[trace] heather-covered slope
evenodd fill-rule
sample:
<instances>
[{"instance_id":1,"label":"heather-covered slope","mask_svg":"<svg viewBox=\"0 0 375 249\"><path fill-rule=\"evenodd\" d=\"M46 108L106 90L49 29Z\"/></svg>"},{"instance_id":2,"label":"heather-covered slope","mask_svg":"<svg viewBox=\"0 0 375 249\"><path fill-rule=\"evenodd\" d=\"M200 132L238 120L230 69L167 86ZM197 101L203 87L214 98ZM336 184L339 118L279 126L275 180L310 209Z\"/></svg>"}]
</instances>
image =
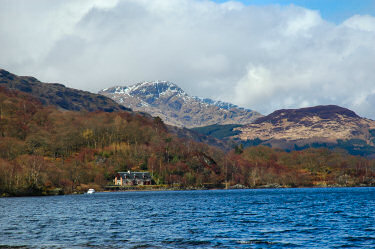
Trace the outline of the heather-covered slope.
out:
<instances>
[{"instance_id":1,"label":"heather-covered slope","mask_svg":"<svg viewBox=\"0 0 375 249\"><path fill-rule=\"evenodd\" d=\"M368 146L373 147L375 140L374 132L375 126L375 121L360 117L352 111L335 105L328 105L297 109L289 109L276 111L267 116L260 118L253 123L234 129L241 133L233 137L242 140L242 141L260 139L266 144L285 149L292 149L299 146L312 145L319 146L319 144L333 145L337 144L342 145L346 143L346 145L352 144L353 150L369 149ZM370 155L373 152L369 151Z\"/></svg>"},{"instance_id":2,"label":"heather-covered slope","mask_svg":"<svg viewBox=\"0 0 375 249\"><path fill-rule=\"evenodd\" d=\"M132 86L124 87L119 86L101 90L99 93L111 98L117 102L133 109L133 110L146 112L155 117L158 116L167 124L177 126L190 128L218 124L247 124L262 116L257 112L247 109L241 108L232 104L219 101L214 101L210 99L202 99L190 96L174 83L163 81L155 81L153 82L143 82Z\"/></svg>"}]
</instances>

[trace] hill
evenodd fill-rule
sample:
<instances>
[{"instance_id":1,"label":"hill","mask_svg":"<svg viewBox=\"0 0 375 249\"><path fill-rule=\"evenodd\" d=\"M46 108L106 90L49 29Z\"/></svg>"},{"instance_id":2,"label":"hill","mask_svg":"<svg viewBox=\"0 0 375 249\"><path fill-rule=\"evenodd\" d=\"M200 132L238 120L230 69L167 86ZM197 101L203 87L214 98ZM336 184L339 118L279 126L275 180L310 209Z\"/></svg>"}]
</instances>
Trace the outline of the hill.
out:
<instances>
[{"instance_id":1,"label":"hill","mask_svg":"<svg viewBox=\"0 0 375 249\"><path fill-rule=\"evenodd\" d=\"M118 104L110 98L98 94L94 94L89 92L66 87L64 85L56 83L43 83L33 77L27 76L18 76L0 68L0 85L7 88L21 91L30 94L39 100L44 105L51 105L56 106L64 110L83 111L101 111L110 112L124 110L130 111L130 109Z\"/></svg>"},{"instance_id":2,"label":"hill","mask_svg":"<svg viewBox=\"0 0 375 249\"><path fill-rule=\"evenodd\" d=\"M174 83L165 81L141 82L131 86L119 86L103 89L99 93L111 98L119 103L138 111L146 112L155 117L158 116L167 124L182 127L190 128L218 124L247 124L262 116L257 112L247 109L241 108L233 104L190 96Z\"/></svg>"},{"instance_id":3,"label":"hill","mask_svg":"<svg viewBox=\"0 0 375 249\"><path fill-rule=\"evenodd\" d=\"M285 149L297 149L311 147L327 147L334 148L336 147L343 148L354 154L369 155L375 153L375 149L374 145L375 139L375 121L360 117L352 111L335 105L329 105L325 106L319 106L297 109L288 109L278 110L264 117L260 118L253 123L233 129L241 133L232 137L244 141L261 140L263 144L272 145L270 146Z\"/></svg>"}]
</instances>

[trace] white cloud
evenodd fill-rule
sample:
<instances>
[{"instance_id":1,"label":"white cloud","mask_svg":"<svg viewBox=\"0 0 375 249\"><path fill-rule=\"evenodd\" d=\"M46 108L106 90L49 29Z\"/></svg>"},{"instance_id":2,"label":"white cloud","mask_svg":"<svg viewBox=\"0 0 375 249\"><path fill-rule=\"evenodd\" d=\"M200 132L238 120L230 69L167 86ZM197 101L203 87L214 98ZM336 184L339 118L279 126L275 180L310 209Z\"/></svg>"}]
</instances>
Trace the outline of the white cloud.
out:
<instances>
[{"instance_id":1,"label":"white cloud","mask_svg":"<svg viewBox=\"0 0 375 249\"><path fill-rule=\"evenodd\" d=\"M100 89L117 84L129 84L144 80L164 79L174 81L190 94L224 100L266 113L282 108L294 108L322 104L335 104L350 108L364 116L375 118L373 109L375 86L375 18L371 16L353 16L341 24L333 24L322 19L318 12L295 6L246 6L235 1L219 4L204 0L138 0L98 1L0 0L0 67L22 75L32 75L49 82L60 82L72 87L96 92Z\"/></svg>"},{"instance_id":2,"label":"white cloud","mask_svg":"<svg viewBox=\"0 0 375 249\"><path fill-rule=\"evenodd\" d=\"M355 15L344 22L344 25L351 28L360 30L365 31L371 32L375 32L375 17L374 17L367 15L363 16L357 15Z\"/></svg>"}]
</instances>

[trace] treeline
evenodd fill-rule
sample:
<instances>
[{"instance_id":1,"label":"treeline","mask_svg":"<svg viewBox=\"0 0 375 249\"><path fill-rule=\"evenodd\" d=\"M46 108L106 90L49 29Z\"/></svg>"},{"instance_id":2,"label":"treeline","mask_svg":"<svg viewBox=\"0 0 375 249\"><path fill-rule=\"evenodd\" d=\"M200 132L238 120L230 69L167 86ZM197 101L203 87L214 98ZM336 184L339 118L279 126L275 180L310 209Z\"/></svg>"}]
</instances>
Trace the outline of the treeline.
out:
<instances>
[{"instance_id":1,"label":"treeline","mask_svg":"<svg viewBox=\"0 0 375 249\"><path fill-rule=\"evenodd\" d=\"M161 120L126 111L113 113L97 112L82 112L62 111L52 107L45 107L37 100L24 93L0 88L0 195L25 195L81 192L91 187L100 189L111 183L116 172L129 170L150 171L156 184L164 184L183 188L194 187L220 187L229 186L262 187L337 186L374 186L375 166L374 161L324 149L312 149L288 153L265 147L253 147L244 149L240 146L228 153L214 147L180 138L173 134L169 133Z\"/></svg>"},{"instance_id":2,"label":"treeline","mask_svg":"<svg viewBox=\"0 0 375 249\"><path fill-rule=\"evenodd\" d=\"M287 152L265 146L257 146L244 149L238 147L227 155L231 171L231 184L239 183L251 187L267 186L274 187L312 187L317 186L322 187L333 186L375 186L375 161L362 157L350 155L345 151L335 151L324 148L312 148L301 151L297 151Z\"/></svg>"}]
</instances>

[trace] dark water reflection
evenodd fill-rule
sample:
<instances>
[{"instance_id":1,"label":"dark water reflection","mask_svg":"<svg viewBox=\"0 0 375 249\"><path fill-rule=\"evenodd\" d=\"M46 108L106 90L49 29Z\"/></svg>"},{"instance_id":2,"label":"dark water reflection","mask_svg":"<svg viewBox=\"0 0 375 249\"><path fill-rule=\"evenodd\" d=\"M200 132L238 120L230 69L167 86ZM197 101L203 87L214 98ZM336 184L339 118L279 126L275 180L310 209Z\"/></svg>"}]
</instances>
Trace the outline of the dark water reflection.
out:
<instances>
[{"instance_id":1,"label":"dark water reflection","mask_svg":"<svg viewBox=\"0 0 375 249\"><path fill-rule=\"evenodd\" d=\"M98 193L91 195L15 198L0 198L0 247L13 246L43 248L284 248L345 248L375 248L375 188L332 188L330 189L298 189L207 191Z\"/></svg>"}]
</instances>

